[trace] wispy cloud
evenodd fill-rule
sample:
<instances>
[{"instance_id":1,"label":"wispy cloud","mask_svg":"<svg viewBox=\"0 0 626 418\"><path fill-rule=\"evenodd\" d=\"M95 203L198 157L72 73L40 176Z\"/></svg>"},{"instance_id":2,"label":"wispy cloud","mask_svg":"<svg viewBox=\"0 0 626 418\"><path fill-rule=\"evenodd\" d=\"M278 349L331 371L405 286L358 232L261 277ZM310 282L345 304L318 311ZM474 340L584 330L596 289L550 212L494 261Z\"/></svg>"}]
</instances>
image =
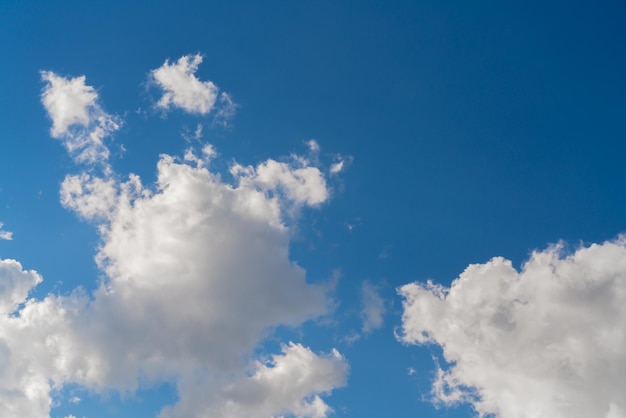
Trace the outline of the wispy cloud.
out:
<instances>
[{"instance_id":1,"label":"wispy cloud","mask_svg":"<svg viewBox=\"0 0 626 418\"><path fill-rule=\"evenodd\" d=\"M362 309L361 314L363 321L362 332L367 334L382 327L384 322L384 316L386 312L386 306L385 301L380 294L378 288L368 281L364 281L361 287L361 297Z\"/></svg>"},{"instance_id":2,"label":"wispy cloud","mask_svg":"<svg viewBox=\"0 0 626 418\"><path fill-rule=\"evenodd\" d=\"M213 120L213 124L224 127L229 127L238 109L239 105L233 101L232 97L229 93L223 92L220 95L218 103L216 107L216 113Z\"/></svg>"},{"instance_id":3,"label":"wispy cloud","mask_svg":"<svg viewBox=\"0 0 626 418\"><path fill-rule=\"evenodd\" d=\"M2 229L4 225L1 221L0 224L0 239L3 240L12 240L13 238L13 233Z\"/></svg>"}]
</instances>

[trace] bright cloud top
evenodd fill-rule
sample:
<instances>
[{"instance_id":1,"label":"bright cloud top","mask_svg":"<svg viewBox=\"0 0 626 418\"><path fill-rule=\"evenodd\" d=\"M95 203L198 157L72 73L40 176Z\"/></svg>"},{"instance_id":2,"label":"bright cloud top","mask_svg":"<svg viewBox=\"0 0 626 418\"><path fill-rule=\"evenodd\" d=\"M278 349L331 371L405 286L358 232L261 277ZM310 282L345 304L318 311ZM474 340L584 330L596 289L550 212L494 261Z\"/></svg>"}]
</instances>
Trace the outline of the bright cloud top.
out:
<instances>
[{"instance_id":1,"label":"bright cloud top","mask_svg":"<svg viewBox=\"0 0 626 418\"><path fill-rule=\"evenodd\" d=\"M325 417L332 409L321 398L346 382L348 365L338 352L320 356L300 344L289 343L267 363L253 361L253 351L278 325L295 326L328 312L328 285L307 283L305 271L288 257L292 231L285 220L294 221L294 207L317 206L329 197L323 173L301 156L283 164L271 159L256 166L233 171L234 177L230 183L208 168L217 154L210 144L199 145L200 150L188 149L183 159L164 154L158 163L156 187L145 187L139 177L131 173L126 180L109 170L100 177L92 171L67 176L61 186L61 203L84 219L95 223L102 239L95 259L105 278L92 295L78 289L68 296L49 295L43 299L27 299L29 291L43 279L35 272L24 270L17 261L0 259L0 417L48 417L52 407L51 391L73 383L98 392L112 390L133 392L145 382L171 382L176 386L180 402L161 411L163 417L211 416L264 418L271 416ZM67 79L45 72L46 88L42 99L53 120L53 134L68 136L73 126L90 129L97 98L92 87L84 85L84 77ZM279 167L272 175L265 174L269 167Z\"/></svg>"},{"instance_id":2,"label":"bright cloud top","mask_svg":"<svg viewBox=\"0 0 626 418\"><path fill-rule=\"evenodd\" d=\"M66 78L49 71L41 71L42 80L46 83L41 98L42 102L52 120L51 136L62 139L67 150L79 163L87 163L106 162L109 157L109 151L103 140L120 128L120 119L104 112L98 103L98 95L94 88L85 84L85 76Z\"/></svg>"},{"instance_id":3,"label":"bright cloud top","mask_svg":"<svg viewBox=\"0 0 626 418\"><path fill-rule=\"evenodd\" d=\"M4 224L1 221L0 223L0 239L3 240L12 240L13 235L12 232L7 231L2 229Z\"/></svg>"},{"instance_id":4,"label":"bright cloud top","mask_svg":"<svg viewBox=\"0 0 626 418\"><path fill-rule=\"evenodd\" d=\"M425 284L412 283L398 289L404 299L403 330L402 341L417 344L431 343L441 345L448 367L439 370L432 389L435 399L444 403L469 402L482 417L491 414L504 418L582 418L591 417L622 418L626 416L626 356L626 240L620 237L617 241L591 245L563 258L561 245L534 253L519 273L507 259L495 258L484 264L470 265L448 289L429 283Z\"/></svg>"},{"instance_id":5,"label":"bright cloud top","mask_svg":"<svg viewBox=\"0 0 626 418\"><path fill-rule=\"evenodd\" d=\"M168 111L172 106L180 108L190 113L206 115L214 108L218 97L219 89L212 81L201 81L194 75L204 58L199 54L182 56L177 62L170 64L169 59L160 67L150 72L151 78L163 91L163 95L157 103L157 107ZM220 118L222 122L231 117L236 108L230 96L228 94L220 96L225 105L222 109L223 113Z\"/></svg>"}]
</instances>

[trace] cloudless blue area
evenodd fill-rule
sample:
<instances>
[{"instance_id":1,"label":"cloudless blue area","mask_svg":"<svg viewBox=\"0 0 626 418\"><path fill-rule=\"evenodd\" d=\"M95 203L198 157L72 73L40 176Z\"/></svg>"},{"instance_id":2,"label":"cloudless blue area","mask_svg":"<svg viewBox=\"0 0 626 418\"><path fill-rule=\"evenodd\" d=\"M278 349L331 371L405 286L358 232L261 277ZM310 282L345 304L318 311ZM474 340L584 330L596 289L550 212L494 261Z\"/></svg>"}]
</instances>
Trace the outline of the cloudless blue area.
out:
<instances>
[{"instance_id":1,"label":"cloudless blue area","mask_svg":"<svg viewBox=\"0 0 626 418\"><path fill-rule=\"evenodd\" d=\"M100 276L93 259L99 239L94 228L60 206L57 192L65 174L79 171L57 141L49 137L50 122L40 102L40 70L51 70L65 76L87 75L87 83L96 87L106 112L121 115L126 121L111 143L114 168L121 173L138 172L147 183L154 181L157 160L160 153L180 154L186 145L180 131L211 122L175 110L165 118L152 109L158 93L146 85L148 71L185 54L201 52L205 59L196 75L230 93L240 106L231 128L205 128L205 140L214 144L226 163L234 159L247 164L307 150L304 141L315 137L328 157L336 153L353 156L353 162L333 185L333 199L321 209L305 211L292 251L293 259L305 268L310 281L324 281L340 270L335 298L339 304L330 324L306 324L302 330L279 330L279 339L292 338L323 352L337 346L352 366L348 386L327 398L339 417L469 417L467 408L437 409L427 402L436 348L403 346L394 339L394 328L400 325L401 303L394 290L409 281L432 279L447 286L468 264L484 262L494 256L508 257L519 267L531 251L562 239L573 245L607 240L626 230L626 144L626 3L620 0L592 2L552 1L503 2L391 1L222 1L109 1L105 2L0 0L0 222L14 234L14 241L0 241L0 258L14 258L44 275L36 294L67 293L79 285L93 290ZM149 416L176 397L166 386L125 400L90 397L74 408L64 404L52 416ZM349 345L344 337L359 329L359 288L363 279L379 285L390 306L384 328ZM102 415L102 404L125 413Z\"/></svg>"}]
</instances>

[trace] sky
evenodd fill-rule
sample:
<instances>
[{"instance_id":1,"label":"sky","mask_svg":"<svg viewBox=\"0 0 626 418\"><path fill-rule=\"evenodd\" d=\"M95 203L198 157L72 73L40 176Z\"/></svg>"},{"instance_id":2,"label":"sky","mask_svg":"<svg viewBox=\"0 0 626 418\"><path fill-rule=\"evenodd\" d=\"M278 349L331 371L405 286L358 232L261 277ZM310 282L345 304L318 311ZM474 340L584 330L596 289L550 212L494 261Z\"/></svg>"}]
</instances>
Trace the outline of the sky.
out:
<instances>
[{"instance_id":1,"label":"sky","mask_svg":"<svg viewBox=\"0 0 626 418\"><path fill-rule=\"evenodd\" d=\"M365 417L626 418L626 172L624 168L626 129L626 5L623 1L550 2L334 1L179 1L50 2L1 0L0 12L0 417L66 418L141 417L178 418Z\"/></svg>"}]
</instances>

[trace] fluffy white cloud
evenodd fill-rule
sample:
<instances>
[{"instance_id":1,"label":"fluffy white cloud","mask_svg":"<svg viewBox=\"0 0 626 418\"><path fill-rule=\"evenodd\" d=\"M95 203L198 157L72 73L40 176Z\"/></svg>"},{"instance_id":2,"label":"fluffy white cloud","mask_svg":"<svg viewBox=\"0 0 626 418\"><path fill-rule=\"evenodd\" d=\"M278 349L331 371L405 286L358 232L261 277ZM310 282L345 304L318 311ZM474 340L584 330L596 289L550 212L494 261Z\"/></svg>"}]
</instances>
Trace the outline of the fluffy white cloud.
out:
<instances>
[{"instance_id":1,"label":"fluffy white cloud","mask_svg":"<svg viewBox=\"0 0 626 418\"><path fill-rule=\"evenodd\" d=\"M367 281L362 283L361 292L362 310L361 314L363 321L362 331L365 333L369 333L382 327L386 310L385 302L379 293L377 287Z\"/></svg>"},{"instance_id":2,"label":"fluffy white cloud","mask_svg":"<svg viewBox=\"0 0 626 418\"><path fill-rule=\"evenodd\" d=\"M197 411L211 411L211 417L220 418L263 418L286 415L301 417L322 418L327 416L332 410L319 396L345 384L348 367L340 354L335 350L328 356L318 356L309 349L299 344L291 343L282 347L282 354L274 355L268 364L257 362L253 371L218 386L209 380L199 381L198 377L184 383L181 402L172 408L168 408L162 412L161 418L167 418L197 416Z\"/></svg>"},{"instance_id":3,"label":"fluffy white cloud","mask_svg":"<svg viewBox=\"0 0 626 418\"><path fill-rule=\"evenodd\" d=\"M14 260L0 260L0 314L9 314L15 311L19 304L25 300L30 290L37 284L41 282L41 278L35 271L24 271L20 263Z\"/></svg>"},{"instance_id":4,"label":"fluffy white cloud","mask_svg":"<svg viewBox=\"0 0 626 418\"><path fill-rule=\"evenodd\" d=\"M582 248L566 256L561 246L554 246L542 251L535 252L519 272L512 267L511 262L502 258L495 258L484 264L470 265L448 289L431 283L423 284L413 283L398 289L404 300L403 329L401 340L408 343L441 345L447 366L439 370L433 386L433 394L436 400L446 403L469 402L482 417L490 414L504 418L584 418L589 417L622 418L626 416L626 304L626 239L620 238L614 241Z\"/></svg>"},{"instance_id":5,"label":"fluffy white cloud","mask_svg":"<svg viewBox=\"0 0 626 418\"><path fill-rule=\"evenodd\" d=\"M12 232L6 231L2 229L3 225L4 225L1 221L0 224L0 239L3 240L12 240L13 236Z\"/></svg>"},{"instance_id":6,"label":"fluffy white cloud","mask_svg":"<svg viewBox=\"0 0 626 418\"><path fill-rule=\"evenodd\" d=\"M96 100L98 96L93 87L85 84L85 76L82 76L69 79L61 77L50 71L41 71L42 80L48 83L45 88L42 97L42 101L52 120L53 124L51 130L51 136L58 138L67 133L70 126L75 125L86 127L91 123L91 119L90 110L96 106Z\"/></svg>"},{"instance_id":7,"label":"fluffy white cloud","mask_svg":"<svg viewBox=\"0 0 626 418\"><path fill-rule=\"evenodd\" d=\"M0 401L0 416L13 418L22 416L37 417L45 417L51 405L50 390L50 385L45 375L41 374L37 363L39 359L30 355L37 355L41 347L46 344L46 340L30 339L33 335L27 330L21 317L12 315L20 304L24 303L30 290L43 279L35 272L23 270L21 264L14 260L0 260ZM25 307L19 311L19 315L28 308L31 302L27 302Z\"/></svg>"},{"instance_id":8,"label":"fluffy white cloud","mask_svg":"<svg viewBox=\"0 0 626 418\"><path fill-rule=\"evenodd\" d=\"M323 174L317 167L310 166L308 160L295 155L293 164L284 163L270 159L256 167L235 165L231 169L231 173L239 178L240 186L258 188L264 191L281 192L288 200L297 205L318 205L328 200L329 194Z\"/></svg>"},{"instance_id":9,"label":"fluffy white cloud","mask_svg":"<svg viewBox=\"0 0 626 418\"><path fill-rule=\"evenodd\" d=\"M68 175L62 183L60 192L61 202L64 207L73 210L83 218L89 220L98 220L107 218L111 215L116 204L118 191L115 182L111 179L103 179L98 177L94 177L86 173L82 173L79 175Z\"/></svg>"},{"instance_id":10,"label":"fluffy white cloud","mask_svg":"<svg viewBox=\"0 0 626 418\"><path fill-rule=\"evenodd\" d=\"M217 154L211 144L199 145L199 154L190 148L181 159L163 154L157 165L157 185L146 188L139 177L132 174L123 182L107 163L109 152L102 139L120 127L116 119L101 110L96 91L85 83L85 77L63 78L51 72L41 72L46 85L41 99L53 122L51 134L62 140L77 162L103 164L102 177L93 170L65 177L60 189L61 204L84 219L95 223L102 238L95 257L103 276L92 295L77 288L72 294L27 300L28 292L42 280L38 273L23 270L18 262L0 259L0 417L48 417L52 406L51 391L72 383L97 391L134 391L144 382L170 381L177 387L180 403L162 411L166 417L198 417L219 412L223 416L265 416L283 414L305 417L325 417L332 409L320 398L345 382L349 367L337 351L321 356L298 344L288 344L266 364L253 361L254 349L278 326L295 326L328 312L330 285L308 283L305 271L288 257L295 210L327 201L329 195L323 173L303 157L294 156L290 164L268 160L254 167L232 166L233 182L224 181L221 174L208 170ZM175 106L197 113L208 113L214 105L217 89L211 82L201 82L193 75L202 57L190 56L151 72L154 79L166 92L159 104L164 107ZM227 94L221 110L234 105Z\"/></svg>"},{"instance_id":11,"label":"fluffy white cloud","mask_svg":"<svg viewBox=\"0 0 626 418\"><path fill-rule=\"evenodd\" d=\"M117 117L110 115L103 111L98 102L98 95L94 88L85 84L85 76L66 78L49 71L41 71L42 80L46 83L41 98L42 102L52 120L51 136L62 139L67 150L78 162L92 164L97 162L104 163L109 159L109 151L104 142L105 138L120 128L120 121Z\"/></svg>"},{"instance_id":12,"label":"fluffy white cloud","mask_svg":"<svg viewBox=\"0 0 626 418\"><path fill-rule=\"evenodd\" d=\"M0 316L0 416L48 417L51 406L50 390L72 382L97 391L113 389L133 391L144 381L170 381L176 384L182 403L164 412L169 417L205 416L209 407L224 409L224 415L258 416L253 411L323 418L330 409L319 397L344 383L348 367L338 353L322 357L295 343L285 347L271 365L249 364L253 349L278 325L296 326L328 311L327 285L307 283L304 270L289 259L290 230L283 221L294 204L289 193L279 194L267 184L262 186L244 178L232 185L207 168L216 151L206 144L198 158L190 150L187 164L164 154L158 164L158 181L155 189L146 189L137 175L122 183L85 173L65 178L61 191L62 204L84 218L98 222L102 240L96 260L107 277L91 296L79 290L68 296L48 296L42 300L30 300L13 315ZM30 288L41 280L36 273L23 271L17 262L5 261L1 266L0 284L6 287L0 305L8 314L24 302ZM309 200L293 194L299 205L306 205ZM197 385L199 376L207 381ZM264 393L272 400L259 398Z\"/></svg>"},{"instance_id":13,"label":"fluffy white cloud","mask_svg":"<svg viewBox=\"0 0 626 418\"><path fill-rule=\"evenodd\" d=\"M167 110L172 106L180 108L188 112L203 115L208 114L214 108L219 92L218 88L212 81L201 81L194 75L204 59L200 54L183 56L175 63L170 64L169 59L160 67L150 72L151 80L163 90L163 95L157 103L157 107ZM226 112L223 116L232 116L227 113L235 110L234 105L230 96L222 96L222 100L226 102L222 109Z\"/></svg>"},{"instance_id":14,"label":"fluffy white cloud","mask_svg":"<svg viewBox=\"0 0 626 418\"><path fill-rule=\"evenodd\" d=\"M109 278L106 295L101 297L103 310L110 309L123 317L128 334L127 340L145 351L141 359L167 356L169 366L162 364L159 368L198 364L220 369L238 366L241 358L253 348L269 327L281 324L295 325L326 311L325 286L306 284L304 271L288 259L289 232L282 222L283 201L274 198L262 190L244 185L232 187L206 168L179 163L173 157L163 156L158 165L157 191L151 193L144 189L137 178L120 186L122 190L110 219L98 257L99 264ZM119 364L121 374L133 369L131 364ZM147 328L144 319L149 313L155 328ZM120 353L113 349L109 361L119 360ZM172 340L171 335L185 336L182 340ZM159 370L168 374L174 370Z\"/></svg>"}]
</instances>

